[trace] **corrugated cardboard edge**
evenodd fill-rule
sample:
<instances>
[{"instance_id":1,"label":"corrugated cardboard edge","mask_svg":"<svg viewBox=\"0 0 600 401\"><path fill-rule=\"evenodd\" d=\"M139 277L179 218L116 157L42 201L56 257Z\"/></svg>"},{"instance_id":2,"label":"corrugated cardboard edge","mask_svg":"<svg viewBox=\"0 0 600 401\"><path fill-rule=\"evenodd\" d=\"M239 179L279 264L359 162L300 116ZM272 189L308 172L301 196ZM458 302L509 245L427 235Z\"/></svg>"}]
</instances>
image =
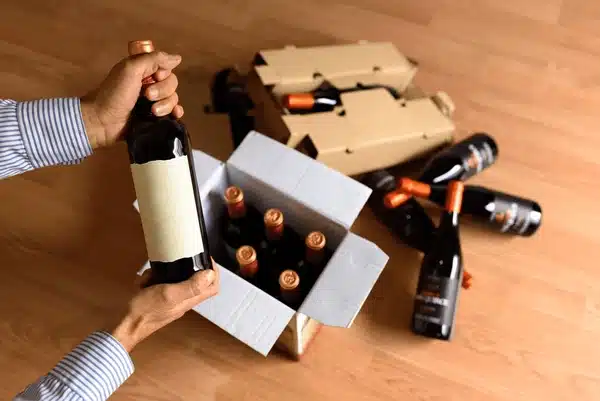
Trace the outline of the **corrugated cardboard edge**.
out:
<instances>
[{"instance_id":1,"label":"corrugated cardboard edge","mask_svg":"<svg viewBox=\"0 0 600 401\"><path fill-rule=\"evenodd\" d=\"M349 231L336 251L298 311L326 325L340 327L350 327L372 289L389 258L382 250L373 243Z\"/></svg>"},{"instance_id":2,"label":"corrugated cardboard edge","mask_svg":"<svg viewBox=\"0 0 600 401\"><path fill-rule=\"evenodd\" d=\"M259 54L267 64L255 66L256 73L260 76L265 85L273 85L275 93L285 90L308 88L307 85L317 86L325 79L343 87L349 84L353 85L358 81L365 83L377 82L391 85L402 91L410 84L418 67L405 56L390 42L360 42L353 43L306 47L297 47L291 46L281 49L261 50Z\"/></svg>"},{"instance_id":3,"label":"corrugated cardboard edge","mask_svg":"<svg viewBox=\"0 0 600 401\"><path fill-rule=\"evenodd\" d=\"M225 331L263 355L267 355L292 317L295 311L252 285L222 266L218 265L220 276L220 290L217 295L204 301L195 307L194 311L206 318Z\"/></svg>"}]
</instances>

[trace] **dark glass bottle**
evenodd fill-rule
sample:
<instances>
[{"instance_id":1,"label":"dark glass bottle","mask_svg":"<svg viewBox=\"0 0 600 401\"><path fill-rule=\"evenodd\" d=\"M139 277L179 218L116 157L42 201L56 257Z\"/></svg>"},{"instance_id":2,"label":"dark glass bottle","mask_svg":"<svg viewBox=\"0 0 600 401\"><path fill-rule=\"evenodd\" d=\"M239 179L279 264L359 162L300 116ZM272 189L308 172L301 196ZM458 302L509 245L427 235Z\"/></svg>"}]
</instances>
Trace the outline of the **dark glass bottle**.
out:
<instances>
[{"instance_id":1,"label":"dark glass bottle","mask_svg":"<svg viewBox=\"0 0 600 401\"><path fill-rule=\"evenodd\" d=\"M283 212L278 209L273 208L266 211L264 215L265 239L262 245L262 251L266 252L265 256L269 265L278 266L282 268L294 266L302 257L302 253L304 248L301 238L289 225L285 224Z\"/></svg>"},{"instance_id":2,"label":"dark glass bottle","mask_svg":"<svg viewBox=\"0 0 600 401\"><path fill-rule=\"evenodd\" d=\"M429 249L435 228L434 224L423 208L414 198L407 196L399 206L393 209L387 208L384 203L385 195L396 189L396 180L390 173L385 170L380 170L366 174L361 180L364 184L373 190L373 192L368 202L377 219L383 224L402 241L409 246L418 250L425 252Z\"/></svg>"},{"instance_id":3,"label":"dark glass bottle","mask_svg":"<svg viewBox=\"0 0 600 401\"><path fill-rule=\"evenodd\" d=\"M326 81L325 81L316 89L309 93L297 93L285 95L283 98L283 103L284 107L294 114L311 113L328 111L332 111L336 106L341 104L340 91L335 87Z\"/></svg>"},{"instance_id":4,"label":"dark glass bottle","mask_svg":"<svg viewBox=\"0 0 600 401\"><path fill-rule=\"evenodd\" d=\"M236 258L238 266L238 270L237 273L243 278L254 285L258 286L259 271L260 271L258 262L257 253L253 247L246 245L242 245L236 252Z\"/></svg>"},{"instance_id":5,"label":"dark glass bottle","mask_svg":"<svg viewBox=\"0 0 600 401\"><path fill-rule=\"evenodd\" d=\"M301 284L301 279L297 272L289 269L281 272L278 279L279 289L279 299L288 306L293 309L298 309L302 301Z\"/></svg>"},{"instance_id":6,"label":"dark glass bottle","mask_svg":"<svg viewBox=\"0 0 600 401\"><path fill-rule=\"evenodd\" d=\"M132 173L152 274L151 279L147 285L162 283L176 283L186 280L198 270L212 268L208 239L204 222L201 202L197 185L189 136L183 123L171 116L157 117L151 111L152 103L144 95L140 95L131 116L125 137L127 145ZM129 43L129 55L152 52L154 47L151 41L137 41ZM144 88L155 81L151 77L146 77L143 82Z\"/></svg>"},{"instance_id":7,"label":"dark glass bottle","mask_svg":"<svg viewBox=\"0 0 600 401\"><path fill-rule=\"evenodd\" d=\"M385 88L395 99L399 99L400 95L396 89L389 86L376 84L366 85L358 82L354 87L340 89L325 80L317 89L309 93L297 93L285 95L282 100L283 106L293 114L298 114L333 111L336 106L342 105L341 94L344 93L379 88Z\"/></svg>"},{"instance_id":8,"label":"dark glass bottle","mask_svg":"<svg viewBox=\"0 0 600 401\"><path fill-rule=\"evenodd\" d=\"M458 297L463 277L463 260L459 236L458 217L460 212L463 190L463 183L459 181L453 181L449 185L445 211L442 216L430 249L424 256L420 270L412 318L411 329L417 334L437 339L450 340L453 336Z\"/></svg>"},{"instance_id":9,"label":"dark glass bottle","mask_svg":"<svg viewBox=\"0 0 600 401\"><path fill-rule=\"evenodd\" d=\"M236 266L236 253L240 246L245 245L249 245L258 248L264 237L264 227L261 214L251 205L247 203L244 197L244 193L238 186L229 186L224 193L224 197L227 211L224 216L222 228L223 243L230 266Z\"/></svg>"},{"instance_id":10,"label":"dark glass bottle","mask_svg":"<svg viewBox=\"0 0 600 401\"><path fill-rule=\"evenodd\" d=\"M274 296L277 296L279 292L277 282L282 271L286 269L292 268L297 265L298 261L302 259L303 246L301 238L295 231L284 222L284 216L282 210L273 208L266 211L263 218L265 235L259 246L258 252L261 263L266 271L265 274L265 280L268 284L265 291Z\"/></svg>"},{"instance_id":11,"label":"dark glass bottle","mask_svg":"<svg viewBox=\"0 0 600 401\"><path fill-rule=\"evenodd\" d=\"M331 257L331 251L326 247L327 243L326 236L322 233L318 231L314 231L305 236L305 253L303 258L296 265L295 270L298 274L302 283L301 288L301 292L306 296L316 281Z\"/></svg>"},{"instance_id":12,"label":"dark glass bottle","mask_svg":"<svg viewBox=\"0 0 600 401\"><path fill-rule=\"evenodd\" d=\"M479 173L493 164L496 160L498 156L498 148L496 143L492 137L484 133L476 133L461 141L441 151L428 162L425 167L418 180L430 184L445 184L452 180L465 180Z\"/></svg>"},{"instance_id":13,"label":"dark glass bottle","mask_svg":"<svg viewBox=\"0 0 600 401\"><path fill-rule=\"evenodd\" d=\"M480 186L465 185L462 206L462 213L475 217L501 232L525 236L532 236L541 225L542 217L542 210L540 205L535 201L504 193ZM399 190L420 197L425 198L443 207L448 188L443 185L430 185L403 178L399 182Z\"/></svg>"}]
</instances>

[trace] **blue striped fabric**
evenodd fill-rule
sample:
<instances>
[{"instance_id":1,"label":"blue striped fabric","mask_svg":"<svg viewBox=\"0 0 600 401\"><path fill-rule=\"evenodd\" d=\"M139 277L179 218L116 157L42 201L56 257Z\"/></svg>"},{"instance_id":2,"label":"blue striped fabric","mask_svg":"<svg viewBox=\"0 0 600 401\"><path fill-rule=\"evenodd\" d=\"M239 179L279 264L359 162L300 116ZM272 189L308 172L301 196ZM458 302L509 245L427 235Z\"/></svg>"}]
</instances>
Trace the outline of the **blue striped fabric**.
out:
<instances>
[{"instance_id":1,"label":"blue striped fabric","mask_svg":"<svg viewBox=\"0 0 600 401\"><path fill-rule=\"evenodd\" d=\"M21 102L16 102L12 100L0 100L0 179L26 172L36 168L55 165L66 165L79 163L82 159L92 154L92 149L87 137L81 114L80 98L55 98Z\"/></svg>"},{"instance_id":2,"label":"blue striped fabric","mask_svg":"<svg viewBox=\"0 0 600 401\"><path fill-rule=\"evenodd\" d=\"M15 401L105 401L133 373L134 367L129 355L119 342L108 333L100 331L92 334L83 341L59 362L48 374L29 386L13 400Z\"/></svg>"},{"instance_id":3,"label":"blue striped fabric","mask_svg":"<svg viewBox=\"0 0 600 401\"><path fill-rule=\"evenodd\" d=\"M79 98L57 98L22 102L0 99L0 179L12 176L41 167L54 165L75 164L92 153L81 115L80 102ZM15 401L104 401L133 373L134 367L129 355L119 342L107 332L95 332L82 342L59 362L51 371L16 396Z\"/></svg>"}]
</instances>

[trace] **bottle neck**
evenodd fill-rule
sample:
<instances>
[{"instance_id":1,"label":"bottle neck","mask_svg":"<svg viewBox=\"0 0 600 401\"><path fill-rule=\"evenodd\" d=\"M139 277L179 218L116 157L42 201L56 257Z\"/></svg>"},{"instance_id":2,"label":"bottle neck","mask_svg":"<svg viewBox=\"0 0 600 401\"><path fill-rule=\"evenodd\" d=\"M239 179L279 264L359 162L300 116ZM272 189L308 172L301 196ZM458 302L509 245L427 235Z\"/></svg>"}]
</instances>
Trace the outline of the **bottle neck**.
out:
<instances>
[{"instance_id":1,"label":"bottle neck","mask_svg":"<svg viewBox=\"0 0 600 401\"><path fill-rule=\"evenodd\" d=\"M258 260L254 260L253 262L246 264L240 264L239 266L240 270L240 274L244 277L249 278L253 277L257 272L258 270Z\"/></svg>"},{"instance_id":2,"label":"bottle neck","mask_svg":"<svg viewBox=\"0 0 600 401\"><path fill-rule=\"evenodd\" d=\"M283 235L284 229L284 224L279 224L281 225L273 226L266 226L266 236L269 241L275 241L280 240Z\"/></svg>"},{"instance_id":3,"label":"bottle neck","mask_svg":"<svg viewBox=\"0 0 600 401\"><path fill-rule=\"evenodd\" d=\"M320 265L323 260L324 254L324 249L316 250L313 249L309 247L306 247L305 258L308 263L312 265Z\"/></svg>"},{"instance_id":4,"label":"bottle neck","mask_svg":"<svg viewBox=\"0 0 600 401\"><path fill-rule=\"evenodd\" d=\"M152 108L154 101L149 100L144 94L146 86L143 86L139 97L134 107L133 114L138 118L142 118L146 119L151 118L157 117L152 113Z\"/></svg>"},{"instance_id":5,"label":"bottle neck","mask_svg":"<svg viewBox=\"0 0 600 401\"><path fill-rule=\"evenodd\" d=\"M449 227L458 227L459 221L459 212L449 211L446 210L443 214L440 223L440 227L444 226Z\"/></svg>"},{"instance_id":6,"label":"bottle neck","mask_svg":"<svg viewBox=\"0 0 600 401\"><path fill-rule=\"evenodd\" d=\"M242 199L242 201L236 203L228 204L227 206L228 214L231 219L237 219L245 217L246 213L246 208L245 203Z\"/></svg>"},{"instance_id":7,"label":"bottle neck","mask_svg":"<svg viewBox=\"0 0 600 401\"><path fill-rule=\"evenodd\" d=\"M454 158L450 158L440 157L439 159L435 159L427 166L425 168L423 172L417 181L433 184L445 184L454 179L460 179L465 173L465 169L462 162Z\"/></svg>"}]
</instances>

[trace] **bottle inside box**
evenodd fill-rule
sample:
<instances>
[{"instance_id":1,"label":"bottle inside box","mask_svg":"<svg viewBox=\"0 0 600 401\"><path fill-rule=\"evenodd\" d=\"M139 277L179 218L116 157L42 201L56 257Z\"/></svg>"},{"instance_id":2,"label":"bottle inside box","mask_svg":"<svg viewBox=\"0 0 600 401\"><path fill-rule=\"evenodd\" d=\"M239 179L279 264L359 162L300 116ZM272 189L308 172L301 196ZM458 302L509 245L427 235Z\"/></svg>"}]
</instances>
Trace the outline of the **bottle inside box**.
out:
<instances>
[{"instance_id":1,"label":"bottle inside box","mask_svg":"<svg viewBox=\"0 0 600 401\"><path fill-rule=\"evenodd\" d=\"M341 93L379 88L384 88L396 99L404 98L402 91L403 85L394 83L393 75L382 74L382 67L373 64L372 70L354 76L341 74L335 78L327 78L317 70L312 73L312 80L274 85L265 85L264 89L282 114L309 114L321 112L336 112L340 117L345 115L340 97ZM253 66L265 66L269 64L258 52L253 59ZM400 78L399 82L404 81Z\"/></svg>"},{"instance_id":2,"label":"bottle inside box","mask_svg":"<svg viewBox=\"0 0 600 401\"><path fill-rule=\"evenodd\" d=\"M211 251L216 262L258 288L297 311L315 284L346 233L345 228L324 218L294 199L281 193L231 166L226 166L217 183L203 201L210 238ZM244 223L233 222L240 219L239 206L231 207L231 197L225 196L227 189L233 186L238 187L243 194ZM283 226L273 230L273 220L279 224L283 216ZM268 218L265 222L265 211Z\"/></svg>"}]
</instances>

